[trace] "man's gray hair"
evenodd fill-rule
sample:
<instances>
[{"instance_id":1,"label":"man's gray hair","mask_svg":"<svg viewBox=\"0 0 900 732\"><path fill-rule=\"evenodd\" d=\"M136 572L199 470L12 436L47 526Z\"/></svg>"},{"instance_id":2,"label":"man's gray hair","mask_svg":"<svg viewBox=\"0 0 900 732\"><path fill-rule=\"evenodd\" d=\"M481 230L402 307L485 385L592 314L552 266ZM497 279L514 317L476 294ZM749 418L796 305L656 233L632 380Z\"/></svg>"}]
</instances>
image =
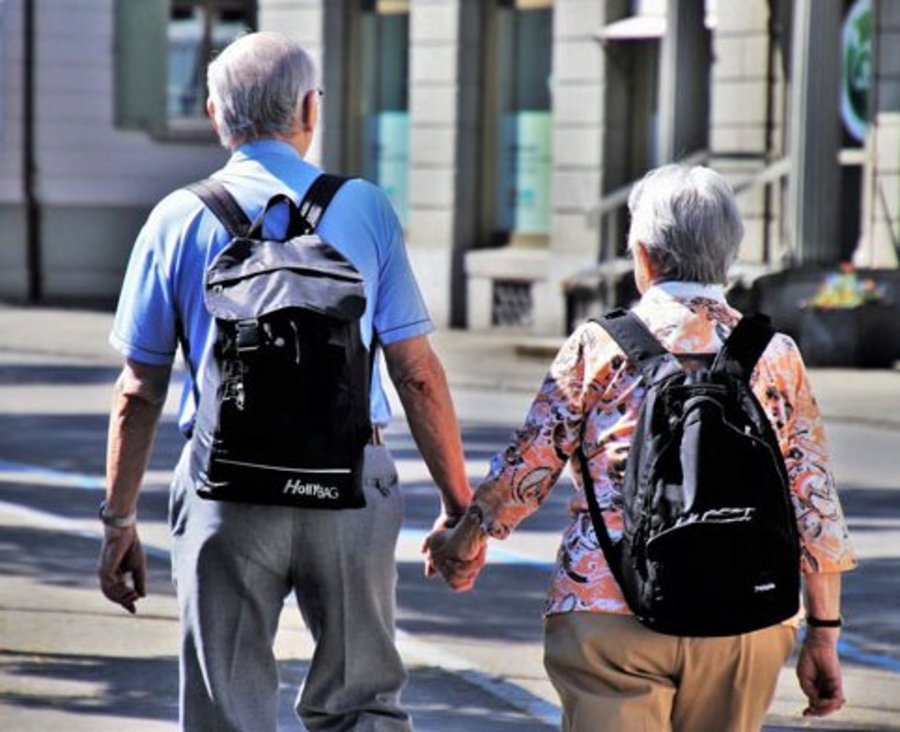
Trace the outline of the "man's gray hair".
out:
<instances>
[{"instance_id":1,"label":"man's gray hair","mask_svg":"<svg viewBox=\"0 0 900 732\"><path fill-rule=\"evenodd\" d=\"M257 139L290 134L300 119L303 101L306 95L316 87L316 68L308 53L292 40L279 33L261 32L245 35L232 42L210 63L207 74L209 95L215 107L216 123L221 144L230 150L245 142Z\"/></svg>"},{"instance_id":2,"label":"man's gray hair","mask_svg":"<svg viewBox=\"0 0 900 732\"><path fill-rule=\"evenodd\" d=\"M656 271L658 281L665 280L691 281L709 284L726 284L728 269L736 258L745 229L731 187L720 174L706 167L669 164L650 171L632 190L628 202L631 218L628 245L632 252L638 241L643 244Z\"/></svg>"}]
</instances>

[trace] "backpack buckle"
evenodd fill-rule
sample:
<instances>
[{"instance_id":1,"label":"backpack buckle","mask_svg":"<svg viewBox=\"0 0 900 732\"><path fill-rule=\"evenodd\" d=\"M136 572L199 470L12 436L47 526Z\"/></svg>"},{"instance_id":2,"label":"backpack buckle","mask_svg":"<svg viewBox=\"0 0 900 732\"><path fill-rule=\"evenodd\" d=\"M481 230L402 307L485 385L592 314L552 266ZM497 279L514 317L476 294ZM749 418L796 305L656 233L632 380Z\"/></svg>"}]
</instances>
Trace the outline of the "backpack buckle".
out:
<instances>
[{"instance_id":1,"label":"backpack buckle","mask_svg":"<svg viewBox=\"0 0 900 732\"><path fill-rule=\"evenodd\" d=\"M260 338L258 322L256 319L247 319L236 322L236 348L239 355L255 352L260 348Z\"/></svg>"}]
</instances>

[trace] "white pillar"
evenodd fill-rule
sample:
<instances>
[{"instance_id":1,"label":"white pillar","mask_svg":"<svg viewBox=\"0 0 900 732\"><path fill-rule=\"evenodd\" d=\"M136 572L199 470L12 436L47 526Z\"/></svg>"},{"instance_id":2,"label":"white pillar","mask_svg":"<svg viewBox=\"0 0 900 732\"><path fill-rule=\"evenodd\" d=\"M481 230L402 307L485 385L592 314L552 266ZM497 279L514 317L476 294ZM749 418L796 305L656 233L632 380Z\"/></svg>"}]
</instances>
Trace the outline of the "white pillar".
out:
<instances>
[{"instance_id":1,"label":"white pillar","mask_svg":"<svg viewBox=\"0 0 900 732\"><path fill-rule=\"evenodd\" d=\"M791 74L789 155L792 164L788 188L788 219L790 240L797 265L832 265L840 259L840 170L838 159L840 144L840 122L836 107L838 98L840 73L839 58L842 3L811 0L796 0L794 5Z\"/></svg>"},{"instance_id":2,"label":"white pillar","mask_svg":"<svg viewBox=\"0 0 900 732\"><path fill-rule=\"evenodd\" d=\"M666 30L662 40L659 82L659 115L658 140L659 158L661 162L670 162L707 147L708 143L710 86L709 82L710 50L709 33L705 26L705 4L703 0L668 0Z\"/></svg>"},{"instance_id":3,"label":"white pillar","mask_svg":"<svg viewBox=\"0 0 900 732\"><path fill-rule=\"evenodd\" d=\"M410 257L435 324L443 326L462 323L465 315L465 274L461 268L464 249L473 246L477 211L473 201L478 192L476 151L479 119L478 82L480 51L480 3L473 0L412 0L410 11L410 205L408 225L408 241Z\"/></svg>"}]
</instances>

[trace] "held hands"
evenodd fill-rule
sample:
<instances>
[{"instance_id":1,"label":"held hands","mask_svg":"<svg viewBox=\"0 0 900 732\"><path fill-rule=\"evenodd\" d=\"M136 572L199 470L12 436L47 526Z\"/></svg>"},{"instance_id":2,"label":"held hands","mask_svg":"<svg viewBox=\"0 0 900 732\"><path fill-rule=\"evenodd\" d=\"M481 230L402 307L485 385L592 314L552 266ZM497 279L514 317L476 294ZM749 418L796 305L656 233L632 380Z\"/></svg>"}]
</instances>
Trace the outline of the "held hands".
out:
<instances>
[{"instance_id":1,"label":"held hands","mask_svg":"<svg viewBox=\"0 0 900 732\"><path fill-rule=\"evenodd\" d=\"M800 686L808 700L808 706L803 712L803 716L816 717L823 717L839 710L845 703L842 686L841 673L837 650L837 629L807 627L806 636L800 650L796 671Z\"/></svg>"},{"instance_id":2,"label":"held hands","mask_svg":"<svg viewBox=\"0 0 900 732\"><path fill-rule=\"evenodd\" d=\"M486 560L487 541L478 516L471 512L467 512L460 518L442 516L438 519L432 532L424 541L422 550L426 555L425 576L432 577L439 573L451 589L458 592L470 590Z\"/></svg>"},{"instance_id":3,"label":"held hands","mask_svg":"<svg viewBox=\"0 0 900 732\"><path fill-rule=\"evenodd\" d=\"M137 600L146 596L146 560L136 528L134 525L124 528L104 526L104 535L97 570L102 592L112 602L119 604L132 614L136 613L135 604ZM128 581L129 574L131 579L131 585Z\"/></svg>"}]
</instances>

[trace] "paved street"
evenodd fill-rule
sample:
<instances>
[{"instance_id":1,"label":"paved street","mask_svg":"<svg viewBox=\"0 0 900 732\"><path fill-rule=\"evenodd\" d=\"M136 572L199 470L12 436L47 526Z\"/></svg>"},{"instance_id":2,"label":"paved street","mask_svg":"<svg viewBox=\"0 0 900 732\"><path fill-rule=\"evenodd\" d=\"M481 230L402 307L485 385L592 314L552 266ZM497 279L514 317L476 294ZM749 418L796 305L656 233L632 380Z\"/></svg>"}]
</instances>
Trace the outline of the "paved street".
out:
<instances>
[{"instance_id":1,"label":"paved street","mask_svg":"<svg viewBox=\"0 0 900 732\"><path fill-rule=\"evenodd\" d=\"M173 388L141 501L141 533L150 555L150 593L135 619L103 600L93 574L99 535L95 512L101 491L109 388L118 371L116 355L104 344L110 318L104 313L0 308L0 643L0 729L15 731L175 730L177 714L177 617L168 572L167 479L182 441L172 422L177 395ZM412 674L406 698L420 731L552 730L558 718L557 699L542 670L540 611L570 486L563 480L544 507L505 543L492 545L489 564L473 592L455 596L437 582L423 579L418 547L435 514L438 500L402 420L395 422L387 436L401 471L407 512L399 550L399 644ZM900 730L900 486L897 467L900 444L900 371L864 372L820 370L812 373L836 454L836 472L863 566L847 577L845 613L848 625L842 646L850 707L832 719L810 724L799 718L802 701L790 668L785 669L767 729ZM554 343L519 339L447 331L435 335L434 342L445 361L461 419L472 481L477 481L490 458L521 419L546 366ZM288 604L277 643L282 672L281 729L301 729L292 719L291 704L312 650L295 608Z\"/></svg>"}]
</instances>

